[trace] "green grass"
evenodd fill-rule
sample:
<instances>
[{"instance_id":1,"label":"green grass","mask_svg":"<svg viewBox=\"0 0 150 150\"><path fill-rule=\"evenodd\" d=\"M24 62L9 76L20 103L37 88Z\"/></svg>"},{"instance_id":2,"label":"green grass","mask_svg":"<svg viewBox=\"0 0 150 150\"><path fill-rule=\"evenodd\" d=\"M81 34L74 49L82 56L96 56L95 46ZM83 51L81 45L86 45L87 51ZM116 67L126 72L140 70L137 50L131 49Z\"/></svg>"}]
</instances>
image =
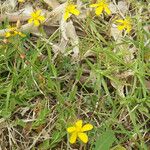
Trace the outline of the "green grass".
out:
<instances>
[{"instance_id":1,"label":"green grass","mask_svg":"<svg viewBox=\"0 0 150 150\"><path fill-rule=\"evenodd\" d=\"M150 117L149 113L150 105L150 92L145 82L150 81L150 62L148 57L149 53L149 43L150 34L144 30L146 22L138 22L138 19L144 17L137 14L134 19L136 26L133 28L136 35L133 39L128 36L122 38L121 43L116 43L107 31L110 26L107 22L97 19L96 21L89 17L85 22L80 23L86 33L86 37L80 37L80 56L76 62L71 56L64 56L60 53L55 58L51 45L40 38L32 39L31 34L24 38L16 37L9 40L7 44L3 42L3 38L0 39L0 49L1 53L0 58L0 145L2 149L36 149L47 150L51 149L56 150L67 150L73 148L86 150L96 150L94 146L98 144L102 145L107 135L113 138L107 140L103 147L110 144L110 148L120 144L128 149L139 150L148 150L150 146L149 141L150 137L149 126ZM89 143L85 145L78 141L75 145L69 145L66 128L78 119L82 119L86 123L90 122L95 128L88 133L89 139ZM125 61L128 54L128 48L135 48L134 57L131 61ZM46 40L53 42L59 39L60 33L57 31ZM142 2L144 9L148 8ZM128 77L127 72L133 72ZM68 51L73 47L67 46ZM25 54L24 59L19 56ZM90 51L89 56L84 55Z\"/></svg>"}]
</instances>

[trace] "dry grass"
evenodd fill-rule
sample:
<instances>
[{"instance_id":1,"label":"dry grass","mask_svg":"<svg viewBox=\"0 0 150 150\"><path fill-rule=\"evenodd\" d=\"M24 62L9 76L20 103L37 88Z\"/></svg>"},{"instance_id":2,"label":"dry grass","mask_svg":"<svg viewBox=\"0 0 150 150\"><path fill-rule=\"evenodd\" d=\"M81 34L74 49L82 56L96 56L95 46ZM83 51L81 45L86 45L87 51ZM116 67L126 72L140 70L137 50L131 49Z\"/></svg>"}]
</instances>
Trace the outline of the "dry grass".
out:
<instances>
[{"instance_id":1,"label":"dry grass","mask_svg":"<svg viewBox=\"0 0 150 150\"><path fill-rule=\"evenodd\" d=\"M150 139L149 124L150 118L149 114L150 100L150 57L149 6L149 2L145 1L129 0L122 10L116 1L111 1L113 14L109 16L105 14L98 17L95 16L94 11L88 8L90 2L86 0L82 0L82 5L80 5L80 0L76 2L84 14L78 17L72 16L70 20L66 22L62 19L62 15L64 8L64 1L46 0L35 2L37 1L28 0L24 3L19 4L14 0L1 1L0 4L1 11L0 22L0 49L1 53L0 58L0 150L70 150L76 149L83 150L104 150L106 149L96 149L97 142L102 147L104 139L100 139L108 134L108 139L104 145L108 150L107 145L110 145L109 149L117 145L121 145L128 150L148 150L150 147L149 143ZM69 136L66 131L67 127L75 122L77 119L81 119L85 122L93 124L94 129L88 133L89 139L88 144L84 144L80 141L73 145L69 144ZM132 19L132 30L130 34L125 34L118 31L114 26L114 20L122 16L130 16ZM39 27L35 27L27 23L31 12L38 8L42 9L47 20ZM19 26L19 30L25 33L26 37L15 37L7 39L4 36L7 30L7 26L16 24L18 18L20 21ZM109 133L112 133L113 139L109 139Z\"/></svg>"}]
</instances>

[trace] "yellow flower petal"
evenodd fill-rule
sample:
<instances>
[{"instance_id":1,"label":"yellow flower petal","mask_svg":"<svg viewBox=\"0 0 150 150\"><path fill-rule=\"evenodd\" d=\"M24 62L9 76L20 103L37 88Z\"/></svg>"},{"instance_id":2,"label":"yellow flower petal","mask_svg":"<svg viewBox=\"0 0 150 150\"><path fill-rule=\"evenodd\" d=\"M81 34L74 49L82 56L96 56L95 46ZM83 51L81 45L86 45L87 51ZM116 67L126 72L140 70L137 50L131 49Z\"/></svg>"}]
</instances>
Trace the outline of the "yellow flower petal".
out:
<instances>
[{"instance_id":1,"label":"yellow flower petal","mask_svg":"<svg viewBox=\"0 0 150 150\"><path fill-rule=\"evenodd\" d=\"M103 10L103 7L99 6L101 7L96 8L95 12L97 16L98 15L99 17L99 14L100 16Z\"/></svg>"},{"instance_id":2,"label":"yellow flower petal","mask_svg":"<svg viewBox=\"0 0 150 150\"><path fill-rule=\"evenodd\" d=\"M117 27L119 31L120 29L120 31L126 28L125 27L124 25L123 25L118 25Z\"/></svg>"},{"instance_id":3,"label":"yellow flower petal","mask_svg":"<svg viewBox=\"0 0 150 150\"><path fill-rule=\"evenodd\" d=\"M41 15L41 10L37 10L37 11L32 13L31 16L31 17L28 21L28 23L34 23L34 26L39 26L41 22L45 20L45 17Z\"/></svg>"},{"instance_id":4,"label":"yellow flower petal","mask_svg":"<svg viewBox=\"0 0 150 150\"><path fill-rule=\"evenodd\" d=\"M82 128L82 125L83 121L82 120L78 120L75 124L77 128Z\"/></svg>"},{"instance_id":5,"label":"yellow flower petal","mask_svg":"<svg viewBox=\"0 0 150 150\"><path fill-rule=\"evenodd\" d=\"M91 4L90 7L98 7L100 5L98 4Z\"/></svg>"},{"instance_id":6,"label":"yellow flower petal","mask_svg":"<svg viewBox=\"0 0 150 150\"><path fill-rule=\"evenodd\" d=\"M39 26L40 24L41 23L37 20L34 20L34 24L35 26Z\"/></svg>"},{"instance_id":7,"label":"yellow flower petal","mask_svg":"<svg viewBox=\"0 0 150 150\"><path fill-rule=\"evenodd\" d=\"M78 16L80 13L80 11L76 9L72 9L70 12L75 15Z\"/></svg>"},{"instance_id":8,"label":"yellow flower petal","mask_svg":"<svg viewBox=\"0 0 150 150\"><path fill-rule=\"evenodd\" d=\"M64 17L65 22L70 16L71 16L69 12L65 12Z\"/></svg>"},{"instance_id":9,"label":"yellow flower petal","mask_svg":"<svg viewBox=\"0 0 150 150\"><path fill-rule=\"evenodd\" d=\"M108 6L108 5L105 0L101 0L100 2L99 0L97 4L91 4L90 7L96 7L95 11L96 15L98 15L99 16L102 12L104 9L107 14L111 14L111 12Z\"/></svg>"},{"instance_id":10,"label":"yellow flower petal","mask_svg":"<svg viewBox=\"0 0 150 150\"><path fill-rule=\"evenodd\" d=\"M26 35L20 32L18 32L18 36L19 35L22 37L26 37Z\"/></svg>"},{"instance_id":11,"label":"yellow flower petal","mask_svg":"<svg viewBox=\"0 0 150 150\"><path fill-rule=\"evenodd\" d=\"M33 18L30 18L28 21L28 23L32 23L33 22Z\"/></svg>"},{"instance_id":12,"label":"yellow flower petal","mask_svg":"<svg viewBox=\"0 0 150 150\"><path fill-rule=\"evenodd\" d=\"M42 11L40 10L38 10L35 12L36 16L40 16L40 15Z\"/></svg>"},{"instance_id":13,"label":"yellow flower petal","mask_svg":"<svg viewBox=\"0 0 150 150\"><path fill-rule=\"evenodd\" d=\"M31 15L32 18L36 18L37 16L35 12L34 11Z\"/></svg>"},{"instance_id":14,"label":"yellow flower petal","mask_svg":"<svg viewBox=\"0 0 150 150\"><path fill-rule=\"evenodd\" d=\"M72 134L69 141L71 144L75 143L77 138L77 133L75 132L73 133Z\"/></svg>"},{"instance_id":15,"label":"yellow flower petal","mask_svg":"<svg viewBox=\"0 0 150 150\"><path fill-rule=\"evenodd\" d=\"M104 9L107 14L110 15L111 13L110 8L109 10L108 6L104 6L106 7Z\"/></svg>"},{"instance_id":16,"label":"yellow flower petal","mask_svg":"<svg viewBox=\"0 0 150 150\"><path fill-rule=\"evenodd\" d=\"M116 20L117 23L124 23L124 20L118 19L120 20Z\"/></svg>"},{"instance_id":17,"label":"yellow flower petal","mask_svg":"<svg viewBox=\"0 0 150 150\"><path fill-rule=\"evenodd\" d=\"M15 33L13 35L15 36L16 35L20 32L17 31L12 31Z\"/></svg>"},{"instance_id":18,"label":"yellow flower petal","mask_svg":"<svg viewBox=\"0 0 150 150\"><path fill-rule=\"evenodd\" d=\"M5 35L5 37L10 37L11 35L11 33L10 32L6 32Z\"/></svg>"},{"instance_id":19,"label":"yellow flower petal","mask_svg":"<svg viewBox=\"0 0 150 150\"><path fill-rule=\"evenodd\" d=\"M18 2L23 3L21 2L25 2L25 0L18 0Z\"/></svg>"},{"instance_id":20,"label":"yellow flower petal","mask_svg":"<svg viewBox=\"0 0 150 150\"><path fill-rule=\"evenodd\" d=\"M82 132L91 130L92 128L93 130L93 125L89 124L85 124L82 128L81 130Z\"/></svg>"},{"instance_id":21,"label":"yellow flower petal","mask_svg":"<svg viewBox=\"0 0 150 150\"><path fill-rule=\"evenodd\" d=\"M130 33L131 30L131 26L128 26L127 28L127 32Z\"/></svg>"},{"instance_id":22,"label":"yellow flower petal","mask_svg":"<svg viewBox=\"0 0 150 150\"><path fill-rule=\"evenodd\" d=\"M76 9L76 5L72 4L68 4L65 9L64 16L63 15L65 22L71 15L72 14L73 14L77 16L80 14L80 11Z\"/></svg>"},{"instance_id":23,"label":"yellow flower petal","mask_svg":"<svg viewBox=\"0 0 150 150\"><path fill-rule=\"evenodd\" d=\"M120 24L118 25L117 26L118 30L125 30L129 33L130 32L132 28L131 23L131 19L128 17L122 20L120 19L121 20L116 20L116 23Z\"/></svg>"},{"instance_id":24,"label":"yellow flower petal","mask_svg":"<svg viewBox=\"0 0 150 150\"><path fill-rule=\"evenodd\" d=\"M43 21L45 20L45 17L44 16L40 16L39 15L38 20Z\"/></svg>"},{"instance_id":25,"label":"yellow flower petal","mask_svg":"<svg viewBox=\"0 0 150 150\"><path fill-rule=\"evenodd\" d=\"M75 9L76 7L76 5L72 4L67 4L66 7L66 11L70 11L71 9Z\"/></svg>"},{"instance_id":26,"label":"yellow flower petal","mask_svg":"<svg viewBox=\"0 0 150 150\"><path fill-rule=\"evenodd\" d=\"M81 138L79 139L85 143L89 142L88 141L88 137L87 134L83 133L78 133L78 137Z\"/></svg>"},{"instance_id":27,"label":"yellow flower petal","mask_svg":"<svg viewBox=\"0 0 150 150\"><path fill-rule=\"evenodd\" d=\"M73 127L69 127L67 128L67 132L70 133L74 132L76 129L74 126Z\"/></svg>"}]
</instances>

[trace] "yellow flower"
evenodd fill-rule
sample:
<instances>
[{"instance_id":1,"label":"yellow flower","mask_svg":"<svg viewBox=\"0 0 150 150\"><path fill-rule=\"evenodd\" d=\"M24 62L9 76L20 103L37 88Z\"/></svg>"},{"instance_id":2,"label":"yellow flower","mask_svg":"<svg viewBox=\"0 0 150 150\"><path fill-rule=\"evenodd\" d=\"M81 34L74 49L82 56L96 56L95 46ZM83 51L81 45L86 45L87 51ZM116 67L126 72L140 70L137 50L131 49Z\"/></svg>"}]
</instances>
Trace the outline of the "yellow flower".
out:
<instances>
[{"instance_id":1,"label":"yellow flower","mask_svg":"<svg viewBox=\"0 0 150 150\"><path fill-rule=\"evenodd\" d=\"M18 28L16 27L9 27L8 29L9 31L5 33L5 37L8 38L9 37L18 35L22 37L25 37L26 35L19 31L18 32Z\"/></svg>"},{"instance_id":2,"label":"yellow flower","mask_svg":"<svg viewBox=\"0 0 150 150\"><path fill-rule=\"evenodd\" d=\"M116 20L116 23L118 23L117 27L119 31L120 30L125 30L129 33L131 30L132 29L131 20L130 18L127 18L123 20L119 19L121 20Z\"/></svg>"},{"instance_id":3,"label":"yellow flower","mask_svg":"<svg viewBox=\"0 0 150 150\"><path fill-rule=\"evenodd\" d=\"M37 11L32 13L31 16L31 17L28 21L28 23L34 23L34 26L39 26L41 22L45 20L45 17L41 15L41 10L37 10Z\"/></svg>"},{"instance_id":4,"label":"yellow flower","mask_svg":"<svg viewBox=\"0 0 150 150\"><path fill-rule=\"evenodd\" d=\"M95 9L96 16L97 14L98 16L102 14L102 11L105 11L108 15L112 13L111 12L108 6L108 5L105 0L99 0L98 3L94 4L91 4L90 7L94 7Z\"/></svg>"},{"instance_id":5,"label":"yellow flower","mask_svg":"<svg viewBox=\"0 0 150 150\"><path fill-rule=\"evenodd\" d=\"M72 14L76 15L77 17L80 13L80 11L76 9L76 5L72 4L68 4L65 9L64 16L64 20L66 21L71 15Z\"/></svg>"},{"instance_id":6,"label":"yellow flower","mask_svg":"<svg viewBox=\"0 0 150 150\"><path fill-rule=\"evenodd\" d=\"M24 0L18 0L18 2L22 3L26 1Z\"/></svg>"},{"instance_id":7,"label":"yellow flower","mask_svg":"<svg viewBox=\"0 0 150 150\"><path fill-rule=\"evenodd\" d=\"M75 143L78 136L79 138L79 139L85 143L89 142L88 141L88 137L86 133L83 132L88 131L94 128L93 127L91 124L86 124L83 126L82 127L83 121L82 120L78 120L75 124L74 126L70 127L67 128L67 132L71 134L70 140L69 140L71 144Z\"/></svg>"}]
</instances>

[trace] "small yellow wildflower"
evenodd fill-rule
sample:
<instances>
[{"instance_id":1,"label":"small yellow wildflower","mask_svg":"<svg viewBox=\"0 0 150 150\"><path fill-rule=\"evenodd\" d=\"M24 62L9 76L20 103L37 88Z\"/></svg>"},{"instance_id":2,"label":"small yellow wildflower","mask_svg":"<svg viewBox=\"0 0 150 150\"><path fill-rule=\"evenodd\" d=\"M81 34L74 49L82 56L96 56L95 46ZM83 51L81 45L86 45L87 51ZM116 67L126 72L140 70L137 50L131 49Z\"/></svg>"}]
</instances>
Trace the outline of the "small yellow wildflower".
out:
<instances>
[{"instance_id":1,"label":"small yellow wildflower","mask_svg":"<svg viewBox=\"0 0 150 150\"><path fill-rule=\"evenodd\" d=\"M45 17L41 15L42 10L41 12L41 10L38 10L34 12L31 14L31 17L28 21L28 23L34 23L34 26L39 26L41 22L45 20Z\"/></svg>"},{"instance_id":2,"label":"small yellow wildflower","mask_svg":"<svg viewBox=\"0 0 150 150\"><path fill-rule=\"evenodd\" d=\"M22 3L26 1L24 0L18 0L18 2Z\"/></svg>"},{"instance_id":3,"label":"small yellow wildflower","mask_svg":"<svg viewBox=\"0 0 150 150\"><path fill-rule=\"evenodd\" d=\"M97 16L98 14L98 16L102 14L102 11L105 11L109 16L111 13L111 12L109 8L107 2L106 4L106 0L99 0L98 3L94 4L92 4L89 6L95 8L95 12Z\"/></svg>"},{"instance_id":4,"label":"small yellow wildflower","mask_svg":"<svg viewBox=\"0 0 150 150\"><path fill-rule=\"evenodd\" d=\"M72 14L76 15L77 17L80 13L80 11L76 9L77 6L73 4L68 4L65 9L64 16L64 20L66 21L71 15Z\"/></svg>"},{"instance_id":5,"label":"small yellow wildflower","mask_svg":"<svg viewBox=\"0 0 150 150\"><path fill-rule=\"evenodd\" d=\"M129 34L132 28L131 23L131 19L130 18L126 18L123 20L119 19L121 20L116 20L116 23L118 23L117 27L119 31L120 30L124 30L125 29Z\"/></svg>"},{"instance_id":6,"label":"small yellow wildflower","mask_svg":"<svg viewBox=\"0 0 150 150\"><path fill-rule=\"evenodd\" d=\"M83 121L82 120L78 120L75 124L74 126L70 127L67 128L67 132L71 134L70 140L69 140L71 144L75 143L78 136L79 138L79 139L85 143L89 142L88 141L88 137L86 133L83 132L88 131L94 128L93 127L91 124L85 124L82 128Z\"/></svg>"},{"instance_id":7,"label":"small yellow wildflower","mask_svg":"<svg viewBox=\"0 0 150 150\"><path fill-rule=\"evenodd\" d=\"M16 27L9 27L8 29L9 31L5 33L5 37L8 38L9 37L18 35L22 37L25 37L26 35L19 31L18 32L18 28Z\"/></svg>"}]
</instances>

